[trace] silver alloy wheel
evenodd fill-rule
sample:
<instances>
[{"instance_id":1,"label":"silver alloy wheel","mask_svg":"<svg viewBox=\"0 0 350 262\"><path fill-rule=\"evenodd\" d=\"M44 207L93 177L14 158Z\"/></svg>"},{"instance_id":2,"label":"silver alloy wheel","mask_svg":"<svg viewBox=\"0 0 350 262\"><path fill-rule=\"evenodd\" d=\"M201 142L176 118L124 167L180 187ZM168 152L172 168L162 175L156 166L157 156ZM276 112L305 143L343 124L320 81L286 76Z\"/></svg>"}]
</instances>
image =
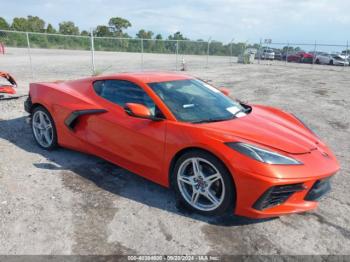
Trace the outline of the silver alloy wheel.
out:
<instances>
[{"instance_id":1,"label":"silver alloy wheel","mask_svg":"<svg viewBox=\"0 0 350 262\"><path fill-rule=\"evenodd\" d=\"M184 161L179 168L177 176L178 187L182 195L186 202L196 209L203 211L211 211L219 207L223 201L225 196L225 184L222 175L214 165L205 159L197 157L193 157Z\"/></svg>"},{"instance_id":2,"label":"silver alloy wheel","mask_svg":"<svg viewBox=\"0 0 350 262\"><path fill-rule=\"evenodd\" d=\"M51 121L49 117L44 111L39 110L34 113L34 114L32 118L32 127L34 135L36 140L42 147L46 148L50 147L53 141L53 127Z\"/></svg>"}]
</instances>

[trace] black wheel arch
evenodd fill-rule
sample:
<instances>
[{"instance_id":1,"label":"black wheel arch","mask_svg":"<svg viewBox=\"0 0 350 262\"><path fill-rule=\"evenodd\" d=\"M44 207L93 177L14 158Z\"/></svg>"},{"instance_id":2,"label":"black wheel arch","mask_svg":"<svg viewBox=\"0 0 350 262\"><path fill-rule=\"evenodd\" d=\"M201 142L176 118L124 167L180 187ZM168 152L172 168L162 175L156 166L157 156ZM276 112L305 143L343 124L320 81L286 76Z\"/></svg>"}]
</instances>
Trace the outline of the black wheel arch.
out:
<instances>
[{"instance_id":1,"label":"black wheel arch","mask_svg":"<svg viewBox=\"0 0 350 262\"><path fill-rule=\"evenodd\" d=\"M43 107L44 108L49 112L49 111L43 104L37 103L33 103L35 104L32 104L29 110L29 113L32 114L35 109L35 108L39 107Z\"/></svg>"}]
</instances>

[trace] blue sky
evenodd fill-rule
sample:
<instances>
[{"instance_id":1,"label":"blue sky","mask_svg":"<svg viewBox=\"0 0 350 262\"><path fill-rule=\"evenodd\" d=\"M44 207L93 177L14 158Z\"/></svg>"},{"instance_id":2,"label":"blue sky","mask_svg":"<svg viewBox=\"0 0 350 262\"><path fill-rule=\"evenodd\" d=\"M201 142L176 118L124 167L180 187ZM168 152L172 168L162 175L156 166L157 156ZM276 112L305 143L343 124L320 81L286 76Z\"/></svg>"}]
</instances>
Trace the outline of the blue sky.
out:
<instances>
[{"instance_id":1,"label":"blue sky","mask_svg":"<svg viewBox=\"0 0 350 262\"><path fill-rule=\"evenodd\" d=\"M57 28L60 21L67 20L73 21L82 29L88 29L100 24L107 24L109 17L120 16L129 19L133 26L127 32L133 36L139 29L144 28L166 36L180 30L186 36L192 39L213 39L228 42L233 38L238 41L258 42L260 38L270 38L274 41L279 42L293 41L298 42L319 42L333 44L343 44L350 39L350 0L194 0L190 1L182 0L89 0L82 1L66 0L49 1L45 0L26 0L9 1L1 0L1 15L10 22L13 17L32 15L36 15L51 23Z\"/></svg>"}]
</instances>

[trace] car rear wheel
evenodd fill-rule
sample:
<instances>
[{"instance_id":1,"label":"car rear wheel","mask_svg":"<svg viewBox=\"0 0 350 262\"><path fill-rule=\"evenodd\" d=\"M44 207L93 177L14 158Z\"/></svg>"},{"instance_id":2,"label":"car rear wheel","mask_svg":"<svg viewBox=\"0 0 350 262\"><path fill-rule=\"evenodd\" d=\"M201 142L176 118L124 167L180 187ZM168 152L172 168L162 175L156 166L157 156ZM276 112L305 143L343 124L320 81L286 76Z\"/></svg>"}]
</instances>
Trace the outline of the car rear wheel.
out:
<instances>
[{"instance_id":1,"label":"car rear wheel","mask_svg":"<svg viewBox=\"0 0 350 262\"><path fill-rule=\"evenodd\" d=\"M330 60L329 64L332 65L333 65L333 60Z\"/></svg>"},{"instance_id":2,"label":"car rear wheel","mask_svg":"<svg viewBox=\"0 0 350 262\"><path fill-rule=\"evenodd\" d=\"M321 64L320 63L319 59L316 59L315 63L317 64Z\"/></svg>"},{"instance_id":3,"label":"car rear wheel","mask_svg":"<svg viewBox=\"0 0 350 262\"><path fill-rule=\"evenodd\" d=\"M38 106L33 110L31 120L31 125L34 138L38 145L43 148L49 150L51 150L57 147L57 134L54 122L50 114L44 107L40 106Z\"/></svg>"},{"instance_id":4,"label":"car rear wheel","mask_svg":"<svg viewBox=\"0 0 350 262\"><path fill-rule=\"evenodd\" d=\"M189 209L193 210L199 213L207 215L221 215L229 210L233 211L235 192L231 176L224 165L215 156L203 151L191 151L181 156L176 163L173 172L172 180L176 196L178 201Z\"/></svg>"}]
</instances>

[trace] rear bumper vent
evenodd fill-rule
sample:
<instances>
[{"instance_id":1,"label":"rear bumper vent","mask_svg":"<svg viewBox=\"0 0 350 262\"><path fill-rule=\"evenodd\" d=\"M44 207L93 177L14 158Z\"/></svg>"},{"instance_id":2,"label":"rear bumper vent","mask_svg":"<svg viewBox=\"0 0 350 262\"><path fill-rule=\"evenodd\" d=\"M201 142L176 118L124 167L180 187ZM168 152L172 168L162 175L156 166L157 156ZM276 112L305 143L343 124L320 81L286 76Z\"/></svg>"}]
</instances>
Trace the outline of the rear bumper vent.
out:
<instances>
[{"instance_id":1,"label":"rear bumper vent","mask_svg":"<svg viewBox=\"0 0 350 262\"><path fill-rule=\"evenodd\" d=\"M301 182L297 184L281 185L272 187L267 190L255 203L253 206L254 209L261 210L275 206L283 203L293 194L300 191L305 190L305 188Z\"/></svg>"}]
</instances>

